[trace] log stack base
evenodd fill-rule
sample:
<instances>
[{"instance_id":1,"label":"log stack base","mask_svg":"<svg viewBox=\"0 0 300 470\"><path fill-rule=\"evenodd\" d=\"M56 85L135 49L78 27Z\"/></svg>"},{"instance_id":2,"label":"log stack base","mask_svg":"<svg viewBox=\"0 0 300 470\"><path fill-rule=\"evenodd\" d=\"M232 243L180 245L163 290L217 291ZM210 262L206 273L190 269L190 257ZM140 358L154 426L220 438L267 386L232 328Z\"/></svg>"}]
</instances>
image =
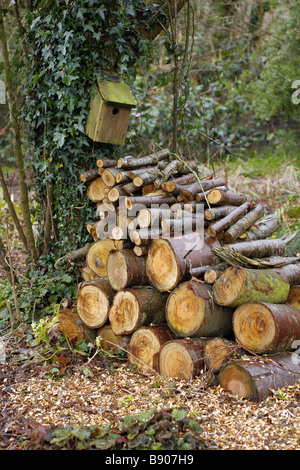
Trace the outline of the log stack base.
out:
<instances>
[{"instance_id":1,"label":"log stack base","mask_svg":"<svg viewBox=\"0 0 300 470\"><path fill-rule=\"evenodd\" d=\"M226 390L238 396L255 401L263 400L275 389L296 383L300 376L299 358L295 361L295 347L300 340L300 264L297 257L290 260L285 256L287 241L273 237L281 222L272 214L266 215L263 205L247 199L245 194L232 191L223 179L214 175L204 176L198 172L197 164L186 165L180 160L172 160L168 149L164 149L142 158L98 159L94 168L83 171L80 180L87 183L87 196L96 206L99 219L85 225L93 241L73 254L68 260L76 263L76 258L85 258L85 266L80 266L83 282L79 284L75 310L60 313L61 329L67 329L73 340L82 339L88 331L90 338L100 337L101 349L127 352L128 363L147 373L158 373L165 377L192 380L197 376L210 377L207 386L218 383ZM174 229L185 220L189 223L189 231L179 236ZM222 246L233 255L229 261L218 253ZM197 224L199 211L203 218L203 231Z\"/></svg>"}]
</instances>

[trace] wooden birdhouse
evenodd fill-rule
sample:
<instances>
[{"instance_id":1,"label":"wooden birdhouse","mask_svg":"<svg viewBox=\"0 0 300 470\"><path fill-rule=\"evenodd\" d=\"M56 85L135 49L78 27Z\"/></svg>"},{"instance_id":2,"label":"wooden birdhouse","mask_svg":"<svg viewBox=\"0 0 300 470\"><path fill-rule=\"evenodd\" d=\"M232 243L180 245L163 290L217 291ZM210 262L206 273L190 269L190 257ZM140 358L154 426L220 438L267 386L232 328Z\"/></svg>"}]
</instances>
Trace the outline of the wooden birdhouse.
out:
<instances>
[{"instance_id":1,"label":"wooden birdhouse","mask_svg":"<svg viewBox=\"0 0 300 470\"><path fill-rule=\"evenodd\" d=\"M127 84L118 76L101 76L97 81L97 93L92 98L90 102L90 108L86 124L85 132L93 141L97 142L124 145L130 117L131 111L136 105L135 100L131 93Z\"/></svg>"}]
</instances>

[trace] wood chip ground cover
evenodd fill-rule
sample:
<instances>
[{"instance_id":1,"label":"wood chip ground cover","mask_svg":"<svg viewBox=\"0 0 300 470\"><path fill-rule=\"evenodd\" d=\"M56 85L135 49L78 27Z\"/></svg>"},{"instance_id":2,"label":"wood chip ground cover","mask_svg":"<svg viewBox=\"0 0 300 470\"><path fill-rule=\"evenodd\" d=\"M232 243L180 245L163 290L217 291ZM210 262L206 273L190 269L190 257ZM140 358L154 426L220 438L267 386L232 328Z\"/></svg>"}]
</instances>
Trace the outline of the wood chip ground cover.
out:
<instances>
[{"instance_id":1,"label":"wood chip ground cover","mask_svg":"<svg viewBox=\"0 0 300 470\"><path fill-rule=\"evenodd\" d=\"M118 427L126 416L155 408L159 410L184 408L192 418L199 421L202 429L201 437L209 448L220 450L298 450L300 441L299 410L300 384L274 392L266 401L259 403L248 402L231 395L218 386L203 389L201 377L188 381L169 379L150 373L142 373L131 368L128 363L108 360L105 356L87 363L87 359L72 357L67 359L68 364L61 367L59 373L52 375L53 364L15 363L11 360L0 366L0 449L7 450L24 449L30 441L35 448L43 448L39 441L45 429L52 429L59 426L65 427L92 426L96 424L103 427L109 423Z\"/></svg>"}]
</instances>

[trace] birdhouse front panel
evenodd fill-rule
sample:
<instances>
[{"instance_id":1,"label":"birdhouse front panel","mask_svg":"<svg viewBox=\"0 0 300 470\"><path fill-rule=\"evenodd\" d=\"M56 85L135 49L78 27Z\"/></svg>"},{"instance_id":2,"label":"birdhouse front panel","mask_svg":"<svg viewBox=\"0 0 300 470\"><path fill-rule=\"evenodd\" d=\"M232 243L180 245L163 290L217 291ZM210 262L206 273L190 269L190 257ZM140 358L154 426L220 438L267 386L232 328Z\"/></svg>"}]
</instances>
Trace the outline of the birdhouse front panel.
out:
<instances>
[{"instance_id":1,"label":"birdhouse front panel","mask_svg":"<svg viewBox=\"0 0 300 470\"><path fill-rule=\"evenodd\" d=\"M135 101L127 85L122 81L118 80L102 80L98 79L98 89L97 93L91 100L89 113L86 124L86 133L93 141L98 142L115 144L120 145L124 145L125 141L132 107L136 106Z\"/></svg>"}]
</instances>

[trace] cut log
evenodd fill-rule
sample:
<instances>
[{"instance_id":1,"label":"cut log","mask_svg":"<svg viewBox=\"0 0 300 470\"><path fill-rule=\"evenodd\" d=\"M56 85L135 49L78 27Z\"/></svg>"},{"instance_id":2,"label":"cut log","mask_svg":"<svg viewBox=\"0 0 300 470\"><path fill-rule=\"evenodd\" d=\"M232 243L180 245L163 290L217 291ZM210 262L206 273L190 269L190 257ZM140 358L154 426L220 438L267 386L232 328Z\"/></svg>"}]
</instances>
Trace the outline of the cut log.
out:
<instances>
[{"instance_id":1,"label":"cut log","mask_svg":"<svg viewBox=\"0 0 300 470\"><path fill-rule=\"evenodd\" d=\"M80 174L80 180L83 182L87 182L99 177L98 169L97 168L95 169L91 169L87 170Z\"/></svg>"},{"instance_id":2,"label":"cut log","mask_svg":"<svg viewBox=\"0 0 300 470\"><path fill-rule=\"evenodd\" d=\"M174 196L166 195L160 195L152 196L149 195L145 196L136 196L126 197L125 201L125 205L128 210L132 210L132 209L134 205L139 206L139 210L143 209L143 207L142 206L150 208L153 205L169 204L167 205L175 204L176 200ZM158 206L153 206L156 207Z\"/></svg>"},{"instance_id":3,"label":"cut log","mask_svg":"<svg viewBox=\"0 0 300 470\"><path fill-rule=\"evenodd\" d=\"M209 220L210 221L218 219L226 216L236 209L236 206L230 206L227 205L223 206L213 207L209 209L205 209L204 214L205 219Z\"/></svg>"},{"instance_id":4,"label":"cut log","mask_svg":"<svg viewBox=\"0 0 300 470\"><path fill-rule=\"evenodd\" d=\"M300 263L296 263L298 264L290 264L280 267L276 268L279 273L280 273L281 277L287 281L291 286L300 284Z\"/></svg>"},{"instance_id":5,"label":"cut log","mask_svg":"<svg viewBox=\"0 0 300 470\"><path fill-rule=\"evenodd\" d=\"M208 195L211 190L207 190L196 194L195 199L198 202L206 201ZM228 189L224 186L218 186L218 189L226 191ZM192 202L191 200L190 202Z\"/></svg>"},{"instance_id":6,"label":"cut log","mask_svg":"<svg viewBox=\"0 0 300 470\"><path fill-rule=\"evenodd\" d=\"M279 354L252 358L242 359L230 362L223 367L218 376L218 381L223 389L241 398L244 398L254 402L259 402L263 401L275 391L282 388L296 384L299 380L300 375L300 362L294 360L293 353L286 352Z\"/></svg>"},{"instance_id":7,"label":"cut log","mask_svg":"<svg viewBox=\"0 0 300 470\"><path fill-rule=\"evenodd\" d=\"M94 280L99 278L100 277L89 268L90 267L85 266L81 268L79 268L79 269L81 273L82 279L85 281L89 281Z\"/></svg>"},{"instance_id":8,"label":"cut log","mask_svg":"<svg viewBox=\"0 0 300 470\"><path fill-rule=\"evenodd\" d=\"M162 235L162 229L156 229L149 228L144 229L134 230L130 231L129 236L132 242L138 246L144 246L150 244L154 239L158 239L163 236Z\"/></svg>"},{"instance_id":9,"label":"cut log","mask_svg":"<svg viewBox=\"0 0 300 470\"><path fill-rule=\"evenodd\" d=\"M207 369L214 372L219 370L224 364L230 360L235 356L237 357L244 354L243 350L237 342L221 337L216 337L214 338L202 338L205 340L203 356L204 356L204 363Z\"/></svg>"},{"instance_id":10,"label":"cut log","mask_svg":"<svg viewBox=\"0 0 300 470\"><path fill-rule=\"evenodd\" d=\"M212 288L204 284L197 280L191 280L182 283L170 293L166 306L166 317L167 323L170 328L177 337L188 337L213 336L224 335L232 332L232 319L233 309L220 306L213 301L212 292Z\"/></svg>"},{"instance_id":11,"label":"cut log","mask_svg":"<svg viewBox=\"0 0 300 470\"><path fill-rule=\"evenodd\" d=\"M145 172L141 174L134 177L133 182L135 186L139 188L146 185L152 185L156 179L156 176L154 172L146 172L145 170ZM154 188L155 190L155 186L153 186Z\"/></svg>"},{"instance_id":12,"label":"cut log","mask_svg":"<svg viewBox=\"0 0 300 470\"><path fill-rule=\"evenodd\" d=\"M254 225L248 230L239 236L241 239L245 239L248 241L263 239L269 237L275 233L279 229L280 225L280 221L275 216L271 215L258 222Z\"/></svg>"},{"instance_id":13,"label":"cut log","mask_svg":"<svg viewBox=\"0 0 300 470\"><path fill-rule=\"evenodd\" d=\"M219 233L223 231L232 225L236 223L237 219L238 220L245 214L249 211L250 207L250 202L246 202L238 207L228 215L217 221L208 227L208 233L212 236L214 237Z\"/></svg>"},{"instance_id":14,"label":"cut log","mask_svg":"<svg viewBox=\"0 0 300 470\"><path fill-rule=\"evenodd\" d=\"M117 161L113 159L110 159L100 158L96 160L97 167L102 168L116 167Z\"/></svg>"},{"instance_id":15,"label":"cut log","mask_svg":"<svg viewBox=\"0 0 300 470\"><path fill-rule=\"evenodd\" d=\"M116 168L107 168L103 170L101 174L101 177L103 181L106 185L108 187L113 187L117 182L116 180L117 176L120 172L120 170Z\"/></svg>"},{"instance_id":16,"label":"cut log","mask_svg":"<svg viewBox=\"0 0 300 470\"><path fill-rule=\"evenodd\" d=\"M164 325L157 326L141 327L132 334L128 349L128 360L130 364L135 365L140 369L144 371L148 371L151 370L157 372L159 371L158 358L161 347L168 341L172 340L173 336L169 328Z\"/></svg>"},{"instance_id":17,"label":"cut log","mask_svg":"<svg viewBox=\"0 0 300 470\"><path fill-rule=\"evenodd\" d=\"M236 340L240 344L247 350L253 353L273 353L292 349L292 344L300 339L300 311L296 308L287 304L275 304L263 302L248 302L241 305L234 311L233 318L233 328Z\"/></svg>"},{"instance_id":18,"label":"cut log","mask_svg":"<svg viewBox=\"0 0 300 470\"><path fill-rule=\"evenodd\" d=\"M201 374L204 370L203 351L203 341L199 338L187 338L183 339L171 340L164 344L161 349L159 355L159 373L166 377L172 377L185 380L190 380Z\"/></svg>"},{"instance_id":19,"label":"cut log","mask_svg":"<svg viewBox=\"0 0 300 470\"><path fill-rule=\"evenodd\" d=\"M128 287L141 285L145 285L148 283L146 274L145 263L145 258L136 256L132 250L125 250L121 251L116 251L109 254L107 261L107 275L113 289L117 291Z\"/></svg>"},{"instance_id":20,"label":"cut log","mask_svg":"<svg viewBox=\"0 0 300 470\"><path fill-rule=\"evenodd\" d=\"M107 260L109 253L115 249L114 241L109 239L102 239L104 240L99 240L93 243L90 247L87 253L86 258L86 265L99 277L103 277L107 275L106 266Z\"/></svg>"},{"instance_id":21,"label":"cut log","mask_svg":"<svg viewBox=\"0 0 300 470\"><path fill-rule=\"evenodd\" d=\"M210 245L197 233L191 233L178 238L158 239L152 240L148 249L148 253L146 261L146 270L148 279L152 285L161 291L169 291L175 288L181 282L190 277L189 273L190 269L198 266L211 265L217 264L219 261L217 257L213 255ZM220 243L216 240L212 243L218 244Z\"/></svg>"},{"instance_id":22,"label":"cut log","mask_svg":"<svg viewBox=\"0 0 300 470\"><path fill-rule=\"evenodd\" d=\"M168 297L168 293L161 293L154 288L149 286L143 287L135 287L127 289L124 289L116 293L112 303L109 315L109 320L115 334L120 335L132 333L140 327L149 325L150 323L159 324L166 323L165 316L165 305Z\"/></svg>"},{"instance_id":23,"label":"cut log","mask_svg":"<svg viewBox=\"0 0 300 470\"><path fill-rule=\"evenodd\" d=\"M100 328L102 326L107 322L109 313L110 305L116 292L112 288L107 278L102 278L93 281L89 281L79 284L78 288L76 305L78 314L83 323L88 327L92 329Z\"/></svg>"},{"instance_id":24,"label":"cut log","mask_svg":"<svg viewBox=\"0 0 300 470\"><path fill-rule=\"evenodd\" d=\"M286 244L283 240L279 239L261 239L263 240L258 240L235 243L236 244L224 245L230 250L250 258L263 258L276 255L283 256L286 251Z\"/></svg>"},{"instance_id":25,"label":"cut log","mask_svg":"<svg viewBox=\"0 0 300 470\"><path fill-rule=\"evenodd\" d=\"M147 253L147 247L145 246L136 246L138 245L134 246L133 250L137 257L138 256L145 256Z\"/></svg>"},{"instance_id":26,"label":"cut log","mask_svg":"<svg viewBox=\"0 0 300 470\"><path fill-rule=\"evenodd\" d=\"M171 152L167 149L163 149L163 150L156 152L145 157L137 158L131 157L133 158L119 158L117 161L117 168L132 169L137 168L145 166L153 165L164 159L169 157Z\"/></svg>"},{"instance_id":27,"label":"cut log","mask_svg":"<svg viewBox=\"0 0 300 470\"><path fill-rule=\"evenodd\" d=\"M128 192L121 183L120 185L115 186L110 189L107 195L108 200L112 202L113 203L117 201L123 196L123 197L127 197L128 196ZM134 185L132 186L136 189L137 189Z\"/></svg>"},{"instance_id":28,"label":"cut log","mask_svg":"<svg viewBox=\"0 0 300 470\"><path fill-rule=\"evenodd\" d=\"M69 262L71 263L83 257L85 257L88 251L91 246L91 243L87 243L82 247L71 252L69 252L65 255Z\"/></svg>"},{"instance_id":29,"label":"cut log","mask_svg":"<svg viewBox=\"0 0 300 470\"><path fill-rule=\"evenodd\" d=\"M258 301L276 303L284 303L288 297L290 286L288 282L284 280L277 270L273 269L250 269L237 266L231 266L222 273L215 283L213 293L214 299L217 304L226 306L237 307L246 302L253 301Z\"/></svg>"},{"instance_id":30,"label":"cut log","mask_svg":"<svg viewBox=\"0 0 300 470\"><path fill-rule=\"evenodd\" d=\"M190 185L181 191L181 195L184 201L187 202L191 201L195 198L198 193L208 191L219 186L226 186L226 183L224 179L220 178L216 178L214 179L213 179L201 181L201 185L198 181Z\"/></svg>"},{"instance_id":31,"label":"cut log","mask_svg":"<svg viewBox=\"0 0 300 470\"><path fill-rule=\"evenodd\" d=\"M160 223L162 219L167 218L169 219L175 216L173 211L169 208L165 208L161 207L162 208L148 208L140 210L137 217L139 228L147 228L149 227L158 229L160 227Z\"/></svg>"},{"instance_id":32,"label":"cut log","mask_svg":"<svg viewBox=\"0 0 300 470\"><path fill-rule=\"evenodd\" d=\"M219 189L212 189L208 195L207 198L209 204L214 205L228 205L239 206L247 202L247 196L243 194L230 191L227 191Z\"/></svg>"},{"instance_id":33,"label":"cut log","mask_svg":"<svg viewBox=\"0 0 300 470\"><path fill-rule=\"evenodd\" d=\"M99 178L94 179L89 185L87 189L87 197L93 202L101 202L105 197L105 189L107 189L106 185L103 181L101 177L97 177Z\"/></svg>"},{"instance_id":34,"label":"cut log","mask_svg":"<svg viewBox=\"0 0 300 470\"><path fill-rule=\"evenodd\" d=\"M200 232L200 231L204 232L204 220L200 217L196 218L192 217L185 217L177 219L165 219L161 221L161 227L165 237L169 237L172 236L177 237L194 232Z\"/></svg>"},{"instance_id":35,"label":"cut log","mask_svg":"<svg viewBox=\"0 0 300 470\"><path fill-rule=\"evenodd\" d=\"M69 340L74 342L79 341L85 339L86 335L85 329L76 310L69 308L59 310L58 315L58 319L59 329Z\"/></svg>"},{"instance_id":36,"label":"cut log","mask_svg":"<svg viewBox=\"0 0 300 470\"><path fill-rule=\"evenodd\" d=\"M285 303L293 306L300 310L300 285L294 285L296 286L291 286L290 289L288 297Z\"/></svg>"},{"instance_id":37,"label":"cut log","mask_svg":"<svg viewBox=\"0 0 300 470\"><path fill-rule=\"evenodd\" d=\"M156 174L156 178L154 182L154 185L156 189L162 188L161 187L162 183L166 181L173 175L179 172L183 165L183 164L184 163L179 160L173 160L162 170L158 170Z\"/></svg>"},{"instance_id":38,"label":"cut log","mask_svg":"<svg viewBox=\"0 0 300 470\"><path fill-rule=\"evenodd\" d=\"M176 189L179 184L179 188L183 185L195 182L197 176L193 173L188 173L190 174L180 176L171 180L166 181L161 184L162 189L167 192L175 192L177 193Z\"/></svg>"},{"instance_id":39,"label":"cut log","mask_svg":"<svg viewBox=\"0 0 300 470\"><path fill-rule=\"evenodd\" d=\"M105 350L112 350L116 352L127 352L131 336L129 335L115 335L112 328L110 324L106 324L97 331L97 337L101 337L101 347Z\"/></svg>"},{"instance_id":40,"label":"cut log","mask_svg":"<svg viewBox=\"0 0 300 470\"><path fill-rule=\"evenodd\" d=\"M210 284L214 284L215 282L228 267L229 267L227 263L220 263L219 265L213 266L208 267L208 268L204 274L204 279L206 283Z\"/></svg>"},{"instance_id":41,"label":"cut log","mask_svg":"<svg viewBox=\"0 0 300 470\"><path fill-rule=\"evenodd\" d=\"M233 243L237 240L240 235L246 231L258 221L262 216L264 212L264 208L261 204L257 204L256 206L245 215L234 223L227 231L224 235L224 239L226 243ZM235 211L230 214L233 215Z\"/></svg>"},{"instance_id":42,"label":"cut log","mask_svg":"<svg viewBox=\"0 0 300 470\"><path fill-rule=\"evenodd\" d=\"M114 242L116 250L122 250L133 249L135 245L129 240L127 239L123 240L114 240Z\"/></svg>"}]
</instances>

